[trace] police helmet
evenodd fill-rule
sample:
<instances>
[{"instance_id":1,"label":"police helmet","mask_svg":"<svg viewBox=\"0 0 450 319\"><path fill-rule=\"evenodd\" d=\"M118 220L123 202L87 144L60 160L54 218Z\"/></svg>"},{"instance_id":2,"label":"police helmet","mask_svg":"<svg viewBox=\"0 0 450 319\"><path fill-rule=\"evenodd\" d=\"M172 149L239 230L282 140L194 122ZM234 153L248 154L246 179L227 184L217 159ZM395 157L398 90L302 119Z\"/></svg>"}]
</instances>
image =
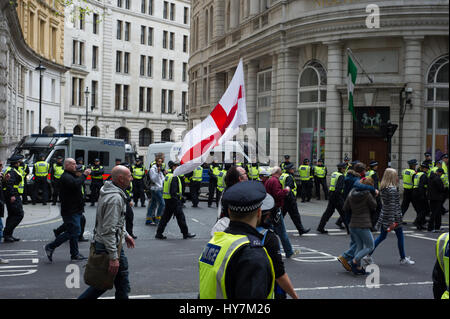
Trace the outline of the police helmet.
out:
<instances>
[{"instance_id":1,"label":"police helmet","mask_svg":"<svg viewBox=\"0 0 450 319\"><path fill-rule=\"evenodd\" d=\"M418 161L416 159L412 159L407 162L409 165L418 165Z\"/></svg>"}]
</instances>

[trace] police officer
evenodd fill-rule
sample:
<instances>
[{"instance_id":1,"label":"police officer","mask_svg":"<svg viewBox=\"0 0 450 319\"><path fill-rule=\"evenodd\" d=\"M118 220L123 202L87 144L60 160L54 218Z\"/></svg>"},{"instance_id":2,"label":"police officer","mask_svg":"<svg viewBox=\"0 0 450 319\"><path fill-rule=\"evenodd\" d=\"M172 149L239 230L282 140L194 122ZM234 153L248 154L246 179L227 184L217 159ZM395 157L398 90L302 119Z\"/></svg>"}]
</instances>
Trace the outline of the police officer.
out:
<instances>
[{"instance_id":1,"label":"police officer","mask_svg":"<svg viewBox=\"0 0 450 319\"><path fill-rule=\"evenodd\" d=\"M117 158L115 160L115 166L120 165L121 165L122 161L121 159Z\"/></svg>"},{"instance_id":2,"label":"police officer","mask_svg":"<svg viewBox=\"0 0 450 319\"><path fill-rule=\"evenodd\" d=\"M19 166L19 170L21 173L23 177L24 183L24 188L22 196L23 201L21 202L25 205L28 204L28 200L27 198L29 194L29 190L27 182L27 176L30 172L28 165L29 164L24 163L23 158L20 161Z\"/></svg>"},{"instance_id":3,"label":"police officer","mask_svg":"<svg viewBox=\"0 0 450 319\"><path fill-rule=\"evenodd\" d=\"M141 207L145 207L145 200L144 183L143 179L146 172L145 171L144 167L143 167L141 159L137 158L139 159L136 159L136 164L131 167L131 171L133 179L133 199L137 208L139 200L140 198L141 203Z\"/></svg>"},{"instance_id":4,"label":"police officer","mask_svg":"<svg viewBox=\"0 0 450 319\"><path fill-rule=\"evenodd\" d=\"M198 166L192 173L192 175L190 183L190 190L192 202L192 207L198 207L199 201L199 196L201 184L203 173L203 168L202 166Z\"/></svg>"},{"instance_id":5,"label":"police officer","mask_svg":"<svg viewBox=\"0 0 450 319\"><path fill-rule=\"evenodd\" d=\"M225 179L227 171L225 168L225 164L223 164L218 176L217 181L217 192L216 203L217 207L223 192L225 188Z\"/></svg>"},{"instance_id":6,"label":"police officer","mask_svg":"<svg viewBox=\"0 0 450 319\"><path fill-rule=\"evenodd\" d=\"M327 173L327 169L324 165L324 163L323 159L319 159L317 164L318 165L314 167L314 177L316 196L317 200L320 200L320 187L321 185L324 193L325 199L326 200L328 200L328 188L326 179Z\"/></svg>"},{"instance_id":7,"label":"police officer","mask_svg":"<svg viewBox=\"0 0 450 319\"><path fill-rule=\"evenodd\" d=\"M412 202L413 206L416 210L417 216L413 224L417 227L418 230L424 230L426 222L426 214L429 209L426 192L428 180L427 175L429 168L428 163L424 161L420 166L420 170L414 175L413 184L413 198Z\"/></svg>"},{"instance_id":8,"label":"police officer","mask_svg":"<svg viewBox=\"0 0 450 319\"><path fill-rule=\"evenodd\" d=\"M431 173L428 179L428 195L430 202L431 217L428 223L428 231L436 232L440 232L441 222L442 212L441 212L443 201L445 200L445 196L446 190L443 182L441 178L445 171L441 168L437 168L434 172Z\"/></svg>"},{"instance_id":9,"label":"police officer","mask_svg":"<svg viewBox=\"0 0 450 319\"><path fill-rule=\"evenodd\" d=\"M214 199L214 196L217 191L217 181L220 170L220 167L215 158L214 158L212 163L209 166L208 175L209 173L209 182L208 193L209 191L208 200L208 207L211 207ZM216 197L216 201L217 203L217 199Z\"/></svg>"},{"instance_id":10,"label":"police officer","mask_svg":"<svg viewBox=\"0 0 450 319\"><path fill-rule=\"evenodd\" d=\"M83 157L78 157L76 160L76 164L78 165L82 165L83 172L86 168L86 166L84 165L84 161Z\"/></svg>"},{"instance_id":11,"label":"police officer","mask_svg":"<svg viewBox=\"0 0 450 319\"><path fill-rule=\"evenodd\" d=\"M216 232L204 249L199 259L199 298L204 299L252 299L273 298L275 274L271 258L262 243L263 235L256 230L258 222L261 218L261 208L266 192L262 183L255 181L244 181L236 184L227 189L223 196L223 200L227 203L230 220L229 227L223 232ZM227 265L224 270L222 265Z\"/></svg>"},{"instance_id":12,"label":"police officer","mask_svg":"<svg viewBox=\"0 0 450 319\"><path fill-rule=\"evenodd\" d=\"M23 177L19 170L19 161L24 157L20 155L14 155L8 160L10 163L10 168L5 175L8 174L10 178L6 178L4 190L4 197L8 213L8 215L3 233L4 242L10 243L15 241L19 241L20 239L13 236L14 229L18 226L24 217L24 213L21 198L24 186Z\"/></svg>"},{"instance_id":13,"label":"police officer","mask_svg":"<svg viewBox=\"0 0 450 319\"><path fill-rule=\"evenodd\" d=\"M416 173L416 167L418 163L416 159L412 159L407 162L410 168L403 170L402 174L403 186L404 191L403 194L403 200L401 206L402 216L404 216L409 207L409 204L412 203L413 199L413 194L414 176Z\"/></svg>"},{"instance_id":14,"label":"police officer","mask_svg":"<svg viewBox=\"0 0 450 319\"><path fill-rule=\"evenodd\" d=\"M33 170L35 178L34 180L34 184L32 200L32 204L35 205L37 200L38 192L40 189L42 192L43 205L47 205L48 197L48 186L47 177L49 172L50 166L47 162L44 161L45 157L42 153L39 157L39 161L34 164L34 168Z\"/></svg>"},{"instance_id":15,"label":"police officer","mask_svg":"<svg viewBox=\"0 0 450 319\"><path fill-rule=\"evenodd\" d=\"M312 196L312 180L313 176L311 170L310 162L309 159L304 159L303 164L304 165L300 165L298 169L300 177L300 190L302 201L300 202L309 202Z\"/></svg>"},{"instance_id":16,"label":"police officer","mask_svg":"<svg viewBox=\"0 0 450 319\"><path fill-rule=\"evenodd\" d=\"M373 180L375 189L379 190L380 184L380 180L377 171L379 163L377 161L373 160L369 163L369 170L366 175L367 177L371 177ZM375 231L375 226L377 222L382 208L382 204L380 196L376 197L377 206L375 211L371 213L372 229L370 230Z\"/></svg>"},{"instance_id":17,"label":"police officer","mask_svg":"<svg viewBox=\"0 0 450 319\"><path fill-rule=\"evenodd\" d=\"M300 236L309 232L311 228L305 229L302 224L300 215L298 209L296 197L297 197L297 187L296 183L294 179L294 165L291 163L285 166L286 173L283 173L280 177L280 182L283 189L289 186L290 190L284 201L284 205L282 211L284 217L288 213L292 220L298 231Z\"/></svg>"},{"instance_id":18,"label":"police officer","mask_svg":"<svg viewBox=\"0 0 450 319\"><path fill-rule=\"evenodd\" d=\"M103 185L103 181L104 167L100 165L100 161L97 157L94 160L94 165L91 165L91 183L90 187L91 195L90 193L91 205L89 206L94 206L96 201L98 200L100 190Z\"/></svg>"},{"instance_id":19,"label":"police officer","mask_svg":"<svg viewBox=\"0 0 450 319\"><path fill-rule=\"evenodd\" d=\"M63 161L63 157L61 156L57 156L57 159L55 164L54 162L50 169L51 182L53 190L52 194L52 198L53 202L52 205L56 205L57 200L60 192L60 178L64 171Z\"/></svg>"},{"instance_id":20,"label":"police officer","mask_svg":"<svg viewBox=\"0 0 450 319\"><path fill-rule=\"evenodd\" d=\"M450 233L446 232L439 237L437 241L435 250L436 254L436 262L433 271L432 275L433 283L433 294L435 299L449 299L449 234Z\"/></svg>"},{"instance_id":21,"label":"police officer","mask_svg":"<svg viewBox=\"0 0 450 319\"><path fill-rule=\"evenodd\" d=\"M172 216L175 215L179 227L184 239L194 238L197 234L189 233L188 228L186 222L185 216L182 209L182 189L181 182L179 176L175 176L170 171L165 177L163 188L163 198L165 202L165 206L164 211L159 224L157 230L155 237L157 239L166 239L167 237L163 235L166 226ZM179 164L171 161L168 163L169 167L173 172Z\"/></svg>"},{"instance_id":22,"label":"police officer","mask_svg":"<svg viewBox=\"0 0 450 319\"><path fill-rule=\"evenodd\" d=\"M425 152L424 154L425 158L424 162L427 162L429 166L428 177L430 172L430 170L434 167L435 163L432 159L432 154L429 152Z\"/></svg>"},{"instance_id":23,"label":"police officer","mask_svg":"<svg viewBox=\"0 0 450 319\"><path fill-rule=\"evenodd\" d=\"M332 173L330 182L330 186L329 199L327 207L321 218L319 225L317 229L318 232L324 234L329 233L324 228L326 224L330 218L333 214L335 210L337 210L342 220L345 220L343 210L344 200L343 196L344 192L344 187L345 171L348 166L345 162L343 162L337 165L337 171Z\"/></svg>"},{"instance_id":24,"label":"police officer","mask_svg":"<svg viewBox=\"0 0 450 319\"><path fill-rule=\"evenodd\" d=\"M248 179L251 180L260 180L259 177L259 167L258 163L248 163L247 165Z\"/></svg>"},{"instance_id":25,"label":"police officer","mask_svg":"<svg viewBox=\"0 0 450 319\"><path fill-rule=\"evenodd\" d=\"M344 172L344 176L346 176L349 169L350 169L351 165L349 161L350 161L349 157L346 155L345 154L344 161L344 162L346 166Z\"/></svg>"},{"instance_id":26,"label":"police officer","mask_svg":"<svg viewBox=\"0 0 450 319\"><path fill-rule=\"evenodd\" d=\"M290 155L284 155L284 157L285 161L280 164L280 167L282 171L282 173L285 173L285 165L291 164L290 163Z\"/></svg>"}]
</instances>

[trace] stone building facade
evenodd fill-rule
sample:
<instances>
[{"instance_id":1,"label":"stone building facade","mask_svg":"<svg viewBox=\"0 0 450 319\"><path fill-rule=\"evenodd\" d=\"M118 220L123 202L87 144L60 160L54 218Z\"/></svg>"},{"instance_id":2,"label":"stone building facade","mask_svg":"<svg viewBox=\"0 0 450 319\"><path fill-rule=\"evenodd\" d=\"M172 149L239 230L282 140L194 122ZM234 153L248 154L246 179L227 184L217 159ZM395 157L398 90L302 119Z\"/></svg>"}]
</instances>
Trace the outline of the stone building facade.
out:
<instances>
[{"instance_id":1,"label":"stone building facade","mask_svg":"<svg viewBox=\"0 0 450 319\"><path fill-rule=\"evenodd\" d=\"M70 69L66 78L67 83L66 92L68 98L65 107L65 132L85 135L124 139L128 143L134 145L140 156L146 156L148 144L161 141L179 140L186 128L186 108L188 100L188 74L190 10L190 1L182 0L161 1L151 0L89 0L85 1L74 1L72 6L66 9L65 36L65 63ZM80 7L88 8L89 13L83 15L78 12ZM88 88L89 94L86 105L85 89Z\"/></svg>"},{"instance_id":2,"label":"stone building facade","mask_svg":"<svg viewBox=\"0 0 450 319\"><path fill-rule=\"evenodd\" d=\"M11 154L17 144L24 135L39 133L39 128L44 132L50 133L62 130L64 117L62 105L64 104L64 75L66 68L62 65L63 47L60 42L55 40L55 34L50 31L56 32L56 40L61 37L64 17L59 7L48 6L49 1L20 1L0 0L0 158L6 160ZM32 30L35 38L30 36L30 21L34 21L34 25L40 25L41 33ZM42 85L41 112L39 108L39 93L40 81ZM41 72L42 80L37 69L40 61L45 70Z\"/></svg>"},{"instance_id":3,"label":"stone building facade","mask_svg":"<svg viewBox=\"0 0 450 319\"><path fill-rule=\"evenodd\" d=\"M189 125L206 117L221 97L231 79L240 58L243 58L246 81L246 98L248 118L247 128L273 128L277 130L266 134L271 153L277 154L274 164L282 161L285 154L291 155L291 161L299 165L305 157L313 161L323 157L330 172L347 156L367 163L371 160L378 160L382 172L390 163L393 168L404 168L408 159L415 158L421 161L425 150L432 151L435 158L448 151L449 86L448 81L448 36L449 28L448 1L435 0L385 1L358 0L340 1L318 0L197 0L192 2L191 31L191 53L189 61ZM353 121L349 110L346 87L348 49L352 50L358 69L358 75L354 94L357 120ZM385 133L388 123L400 125L390 140ZM363 67L368 76L362 72Z\"/></svg>"}]
</instances>

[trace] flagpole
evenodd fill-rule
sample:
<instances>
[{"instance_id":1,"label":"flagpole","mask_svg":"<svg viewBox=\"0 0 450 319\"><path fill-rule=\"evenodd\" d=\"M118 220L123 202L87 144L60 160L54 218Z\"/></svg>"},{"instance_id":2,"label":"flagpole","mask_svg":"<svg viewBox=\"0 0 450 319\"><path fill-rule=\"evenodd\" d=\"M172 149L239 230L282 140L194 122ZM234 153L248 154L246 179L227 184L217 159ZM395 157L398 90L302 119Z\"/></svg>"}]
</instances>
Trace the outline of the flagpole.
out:
<instances>
[{"instance_id":1,"label":"flagpole","mask_svg":"<svg viewBox=\"0 0 450 319\"><path fill-rule=\"evenodd\" d=\"M356 56L355 56L350 48L347 48L347 52L352 56L360 67L363 72L364 76L365 74L368 79L369 79L370 83L373 83L373 79L369 76L365 70Z\"/></svg>"}]
</instances>

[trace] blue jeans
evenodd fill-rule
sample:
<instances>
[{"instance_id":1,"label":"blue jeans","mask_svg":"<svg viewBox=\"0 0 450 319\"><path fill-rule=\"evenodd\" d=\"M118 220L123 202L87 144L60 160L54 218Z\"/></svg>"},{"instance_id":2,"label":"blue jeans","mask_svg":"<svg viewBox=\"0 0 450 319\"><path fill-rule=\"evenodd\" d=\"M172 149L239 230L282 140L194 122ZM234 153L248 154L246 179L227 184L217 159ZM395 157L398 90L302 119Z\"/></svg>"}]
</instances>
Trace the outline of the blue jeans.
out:
<instances>
[{"instance_id":1,"label":"blue jeans","mask_svg":"<svg viewBox=\"0 0 450 319\"><path fill-rule=\"evenodd\" d=\"M48 246L50 249L55 249L68 240L70 240L70 253L72 258L79 255L78 244L78 240L81 230L80 222L81 214L74 214L69 216L62 216L65 227L66 230L62 233L52 242Z\"/></svg>"},{"instance_id":2,"label":"blue jeans","mask_svg":"<svg viewBox=\"0 0 450 319\"><path fill-rule=\"evenodd\" d=\"M3 226L2 217L0 217L0 242L3 236Z\"/></svg>"},{"instance_id":3,"label":"blue jeans","mask_svg":"<svg viewBox=\"0 0 450 319\"><path fill-rule=\"evenodd\" d=\"M280 214L280 218L279 222L275 225L273 227L274 230L280 239L281 242L287 258L291 256L293 253L293 249L287 234L282 214Z\"/></svg>"},{"instance_id":4,"label":"blue jeans","mask_svg":"<svg viewBox=\"0 0 450 319\"><path fill-rule=\"evenodd\" d=\"M350 228L350 233L356 245L356 249L355 251L354 258L359 265L361 259L371 253L374 248L374 240L371 232L369 228Z\"/></svg>"},{"instance_id":5,"label":"blue jeans","mask_svg":"<svg viewBox=\"0 0 450 319\"><path fill-rule=\"evenodd\" d=\"M350 237L350 246L348 250L344 252L342 256L350 263L352 260L354 258L357 247L357 245L354 239L354 236L351 235ZM350 233L351 234L351 230Z\"/></svg>"},{"instance_id":6,"label":"blue jeans","mask_svg":"<svg viewBox=\"0 0 450 319\"><path fill-rule=\"evenodd\" d=\"M402 227L399 227L395 229L394 230L397 237L397 243L399 252L401 259L404 259L406 255L405 253L404 244L404 237ZM375 250L380 243L386 239L388 233L387 232L382 226L381 228L381 232L378 238L376 238L375 243L375 247L371 253L369 254L372 255Z\"/></svg>"},{"instance_id":7,"label":"blue jeans","mask_svg":"<svg viewBox=\"0 0 450 319\"><path fill-rule=\"evenodd\" d=\"M151 190L151 200L147 213L147 220L153 219L155 217L155 213L154 212L156 208L156 205L158 205L158 209L157 214L158 217L161 217L163 213L165 205L165 203L163 199L163 194L162 190Z\"/></svg>"},{"instance_id":8,"label":"blue jeans","mask_svg":"<svg viewBox=\"0 0 450 319\"><path fill-rule=\"evenodd\" d=\"M119 269L114 281L115 290L115 299L127 299L130 291L128 264L127 256L125 256L123 248L121 249L119 260ZM77 299L96 299L106 292L106 290L100 290L93 287L88 287ZM95 248L97 253L106 252L105 245L101 243L95 242Z\"/></svg>"}]
</instances>

